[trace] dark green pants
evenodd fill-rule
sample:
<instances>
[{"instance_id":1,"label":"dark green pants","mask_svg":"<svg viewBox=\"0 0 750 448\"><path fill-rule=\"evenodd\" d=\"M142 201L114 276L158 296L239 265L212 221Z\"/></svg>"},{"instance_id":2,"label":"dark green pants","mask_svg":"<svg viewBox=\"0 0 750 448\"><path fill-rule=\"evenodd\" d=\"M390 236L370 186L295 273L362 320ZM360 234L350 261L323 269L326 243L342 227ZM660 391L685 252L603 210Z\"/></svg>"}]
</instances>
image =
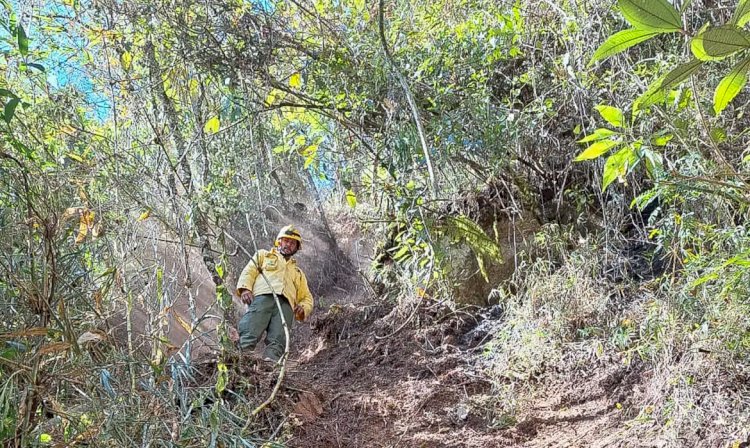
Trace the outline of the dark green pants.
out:
<instances>
[{"instance_id":1,"label":"dark green pants","mask_svg":"<svg viewBox=\"0 0 750 448\"><path fill-rule=\"evenodd\" d=\"M265 348L264 356L277 361L284 353L286 342L281 316L273 296L269 294L256 296L239 322L240 346L243 350L254 350L264 331L266 331ZM293 313L291 307L285 298L279 296L284 318L291 334L293 318Z\"/></svg>"}]
</instances>

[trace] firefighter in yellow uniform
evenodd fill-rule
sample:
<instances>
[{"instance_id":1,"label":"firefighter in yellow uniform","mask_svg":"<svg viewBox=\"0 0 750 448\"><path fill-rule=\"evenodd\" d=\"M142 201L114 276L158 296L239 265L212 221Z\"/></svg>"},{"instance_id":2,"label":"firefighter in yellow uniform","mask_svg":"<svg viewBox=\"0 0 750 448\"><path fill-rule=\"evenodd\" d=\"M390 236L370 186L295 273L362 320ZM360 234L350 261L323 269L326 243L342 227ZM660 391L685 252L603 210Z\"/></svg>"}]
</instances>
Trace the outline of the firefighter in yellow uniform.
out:
<instances>
[{"instance_id":1,"label":"firefighter in yellow uniform","mask_svg":"<svg viewBox=\"0 0 750 448\"><path fill-rule=\"evenodd\" d=\"M264 359L268 361L278 361L284 353L286 341L281 318L282 314L291 334L293 316L300 321L305 320L313 311L313 298L310 292L305 275L292 257L302 246L302 237L294 226L288 225L281 229L275 242L275 246L271 251L259 250L245 267L239 278L236 292L244 303L249 305L238 326L240 338L239 343L242 350L253 351L265 330L266 333ZM279 298L283 313L280 313L273 296L274 292Z\"/></svg>"}]
</instances>

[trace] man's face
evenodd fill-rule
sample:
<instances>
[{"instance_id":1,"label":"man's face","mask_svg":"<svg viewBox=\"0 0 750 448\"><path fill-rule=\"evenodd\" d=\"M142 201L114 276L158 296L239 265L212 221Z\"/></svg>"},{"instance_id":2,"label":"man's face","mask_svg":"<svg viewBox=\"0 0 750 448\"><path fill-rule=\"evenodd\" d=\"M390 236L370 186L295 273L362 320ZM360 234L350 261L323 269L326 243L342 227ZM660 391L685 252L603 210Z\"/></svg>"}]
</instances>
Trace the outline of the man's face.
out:
<instances>
[{"instance_id":1,"label":"man's face","mask_svg":"<svg viewBox=\"0 0 750 448\"><path fill-rule=\"evenodd\" d=\"M282 255L289 256L294 255L297 251L299 246L297 241L293 239L285 237L281 237L278 242L278 250Z\"/></svg>"}]
</instances>

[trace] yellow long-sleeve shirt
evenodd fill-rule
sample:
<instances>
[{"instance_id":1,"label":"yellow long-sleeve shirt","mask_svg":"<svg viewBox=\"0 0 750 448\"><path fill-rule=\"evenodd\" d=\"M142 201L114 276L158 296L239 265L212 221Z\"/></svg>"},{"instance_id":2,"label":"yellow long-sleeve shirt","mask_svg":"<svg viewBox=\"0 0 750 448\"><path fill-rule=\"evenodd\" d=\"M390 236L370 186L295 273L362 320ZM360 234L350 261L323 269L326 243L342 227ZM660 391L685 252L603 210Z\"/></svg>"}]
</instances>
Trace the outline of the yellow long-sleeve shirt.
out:
<instances>
[{"instance_id":1,"label":"yellow long-sleeve shirt","mask_svg":"<svg viewBox=\"0 0 750 448\"><path fill-rule=\"evenodd\" d=\"M243 270L237 284L237 296L244 289L252 291L253 295L269 294L273 293L285 295L293 310L297 304L303 307L305 319L313 312L313 298L308 286L306 278L294 259L286 260L275 248L270 251L260 250L253 256L255 263L251 260ZM258 270L259 265L266 279Z\"/></svg>"}]
</instances>

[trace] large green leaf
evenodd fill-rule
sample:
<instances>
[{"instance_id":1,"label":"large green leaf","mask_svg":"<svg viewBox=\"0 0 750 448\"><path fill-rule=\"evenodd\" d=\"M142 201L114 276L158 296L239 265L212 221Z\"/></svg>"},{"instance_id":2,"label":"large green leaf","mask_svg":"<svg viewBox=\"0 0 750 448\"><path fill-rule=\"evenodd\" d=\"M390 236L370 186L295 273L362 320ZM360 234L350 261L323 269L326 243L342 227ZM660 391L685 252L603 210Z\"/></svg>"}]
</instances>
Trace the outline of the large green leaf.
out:
<instances>
[{"instance_id":1,"label":"large green leaf","mask_svg":"<svg viewBox=\"0 0 750 448\"><path fill-rule=\"evenodd\" d=\"M644 30L656 32L673 32L680 31L683 27L682 20L678 11L669 3L665 0L619 0L618 5L624 17L633 27Z\"/></svg>"},{"instance_id":2,"label":"large green leaf","mask_svg":"<svg viewBox=\"0 0 750 448\"><path fill-rule=\"evenodd\" d=\"M750 57L747 57L735 66L728 75L721 80L714 94L714 110L717 115L721 113L726 107L736 96L740 92L747 82L747 73L750 68Z\"/></svg>"},{"instance_id":3,"label":"large green leaf","mask_svg":"<svg viewBox=\"0 0 750 448\"><path fill-rule=\"evenodd\" d=\"M621 31L609 37L595 52L589 64L592 64L598 60L605 59L613 55L621 52L637 44L656 36L659 32L631 28L626 30Z\"/></svg>"},{"instance_id":4,"label":"large green leaf","mask_svg":"<svg viewBox=\"0 0 750 448\"><path fill-rule=\"evenodd\" d=\"M718 60L744 49L750 48L750 33L742 29L732 25L725 25L720 27L709 28L695 36L691 43L691 49L696 58L703 60Z\"/></svg>"},{"instance_id":5,"label":"large green leaf","mask_svg":"<svg viewBox=\"0 0 750 448\"><path fill-rule=\"evenodd\" d=\"M750 0L741 0L737 7L733 16L730 23L740 27L744 26L750 19Z\"/></svg>"},{"instance_id":6,"label":"large green leaf","mask_svg":"<svg viewBox=\"0 0 750 448\"><path fill-rule=\"evenodd\" d=\"M574 159L574 161L582 161L595 159L599 157L607 152L614 147L616 147L623 142L620 140L611 140L602 140L595 143L586 148L585 150Z\"/></svg>"},{"instance_id":7,"label":"large green leaf","mask_svg":"<svg viewBox=\"0 0 750 448\"><path fill-rule=\"evenodd\" d=\"M637 99L633 105L633 110L636 111L640 110L663 99L665 92L682 82L697 71L704 62L698 59L693 59L687 63L678 66L662 77L658 79L647 88L646 92Z\"/></svg>"},{"instance_id":8,"label":"large green leaf","mask_svg":"<svg viewBox=\"0 0 750 448\"><path fill-rule=\"evenodd\" d=\"M614 180L619 179L624 180L625 175L631 170L637 161L637 156L633 147L631 146L627 146L609 157L605 163L602 181L602 190L605 190Z\"/></svg>"},{"instance_id":9,"label":"large green leaf","mask_svg":"<svg viewBox=\"0 0 750 448\"><path fill-rule=\"evenodd\" d=\"M22 55L25 56L28 54L29 40L22 25L19 24L17 30L17 38L19 50Z\"/></svg>"},{"instance_id":10,"label":"large green leaf","mask_svg":"<svg viewBox=\"0 0 750 448\"><path fill-rule=\"evenodd\" d=\"M618 108L612 106L602 105L598 105L594 107L606 121L613 126L620 128L624 127L624 116L622 111Z\"/></svg>"},{"instance_id":11,"label":"large green leaf","mask_svg":"<svg viewBox=\"0 0 750 448\"><path fill-rule=\"evenodd\" d=\"M599 128L592 133L579 140L578 139L578 143L586 143L594 141L602 140L603 139L608 138L614 135L619 135L619 133L615 131L605 128Z\"/></svg>"},{"instance_id":12,"label":"large green leaf","mask_svg":"<svg viewBox=\"0 0 750 448\"><path fill-rule=\"evenodd\" d=\"M20 98L11 98L6 104L4 108L4 113L3 118L6 123L10 123L15 113L16 108L20 102Z\"/></svg>"}]
</instances>

